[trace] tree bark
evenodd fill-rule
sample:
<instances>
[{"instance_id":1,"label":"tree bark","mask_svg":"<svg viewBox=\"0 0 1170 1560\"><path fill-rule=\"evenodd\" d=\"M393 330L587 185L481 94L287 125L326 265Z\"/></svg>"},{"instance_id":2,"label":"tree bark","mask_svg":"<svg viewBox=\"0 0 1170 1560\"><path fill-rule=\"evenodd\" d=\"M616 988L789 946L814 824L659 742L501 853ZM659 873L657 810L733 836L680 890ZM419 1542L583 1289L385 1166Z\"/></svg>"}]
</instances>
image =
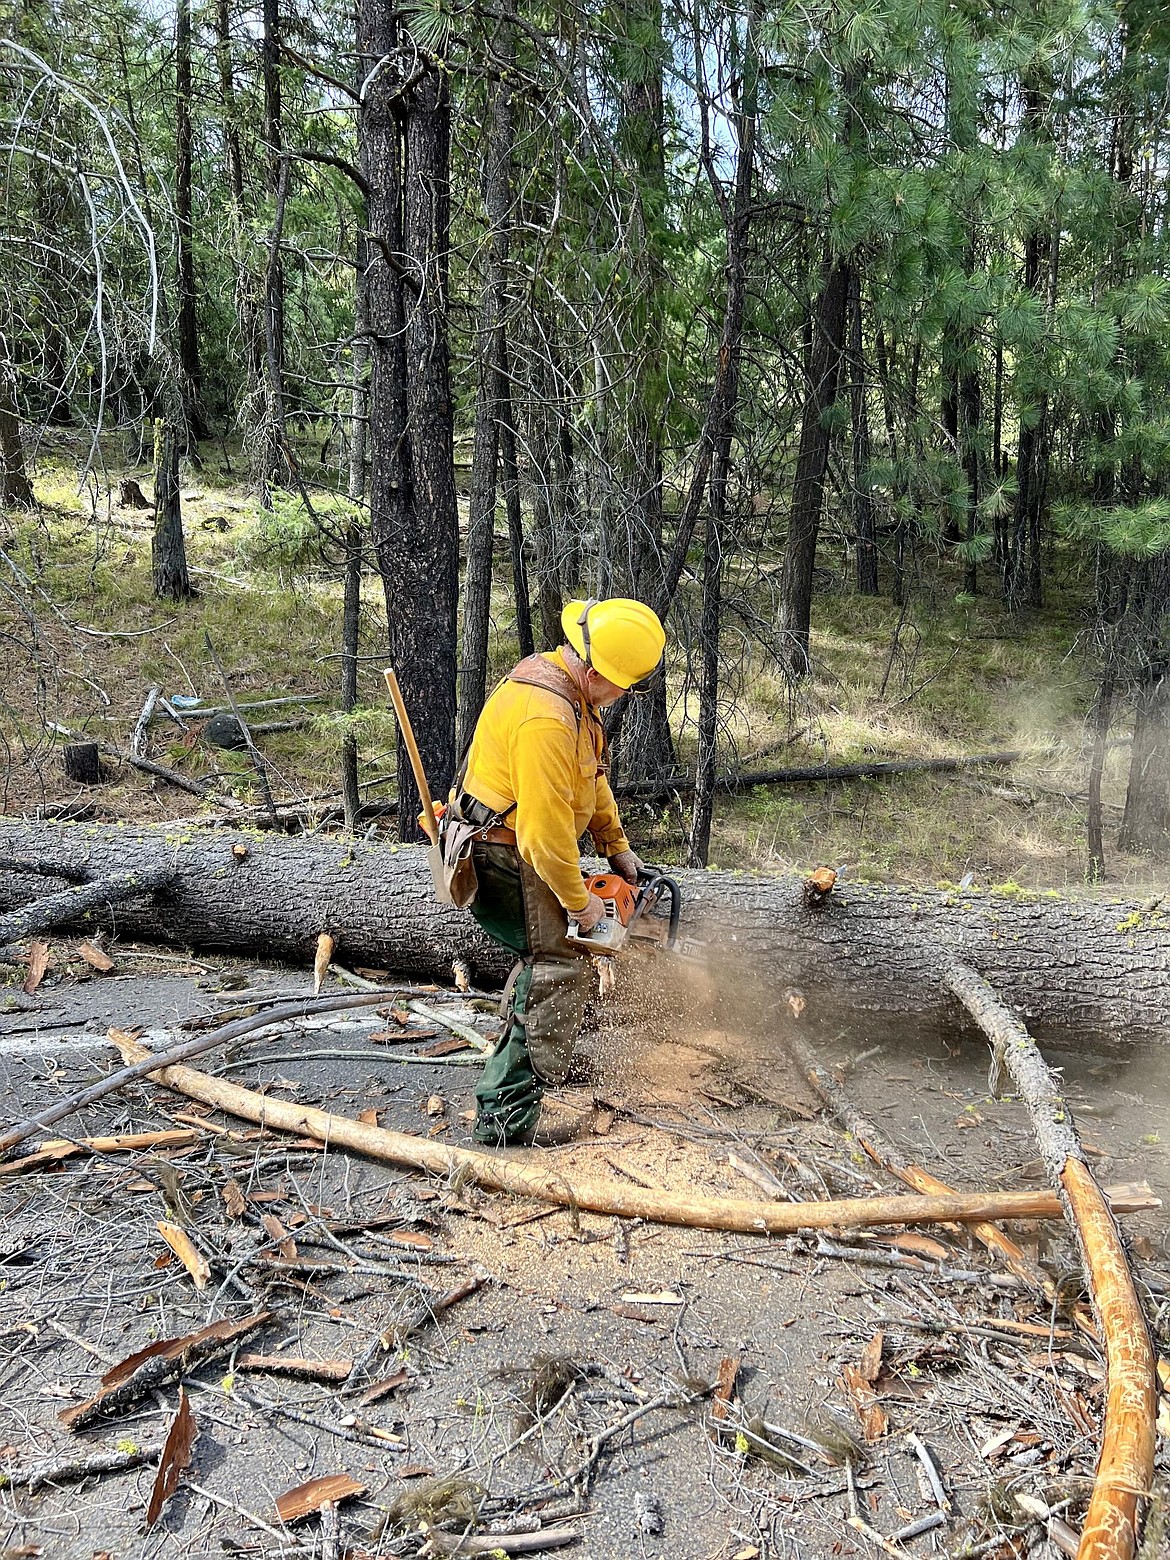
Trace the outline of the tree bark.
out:
<instances>
[{"instance_id":1,"label":"tree bark","mask_svg":"<svg viewBox=\"0 0 1170 1560\"><path fill-rule=\"evenodd\" d=\"M861 274L855 263L851 268L849 308L849 380L852 428L851 449L852 487L851 502L856 550L856 575L858 592L863 595L878 595L879 589L876 519L869 467L871 463L871 441L867 402L866 366L864 352Z\"/></svg>"},{"instance_id":2,"label":"tree bark","mask_svg":"<svg viewBox=\"0 0 1170 1560\"><path fill-rule=\"evenodd\" d=\"M246 427L251 479L263 496L276 478L271 432L265 412L264 335L257 278L249 261L244 204L244 162L239 124L240 112L237 100L231 52L231 0L216 0L216 51L223 127L225 171L230 200L231 231L234 253L236 315L243 345L246 370L247 394L243 419Z\"/></svg>"},{"instance_id":3,"label":"tree bark","mask_svg":"<svg viewBox=\"0 0 1170 1560\"><path fill-rule=\"evenodd\" d=\"M549 1171L540 1162L449 1145L268 1096L181 1065L160 1067L152 1080L202 1102L278 1130L310 1135L320 1142L384 1162L410 1166L444 1178L459 1176L480 1186L579 1209L660 1223L761 1234L781 1234L809 1228L864 1228L886 1223L977 1222L993 1218L1057 1216L1059 1205L1051 1193L1025 1191L927 1196L893 1196L796 1203L758 1202L642 1188L623 1182L567 1178L562 1168ZM139 1067L149 1060L149 1050L127 1037L117 1042L125 1060Z\"/></svg>"},{"instance_id":4,"label":"tree bark","mask_svg":"<svg viewBox=\"0 0 1170 1560\"><path fill-rule=\"evenodd\" d=\"M177 600L187 600L194 595L187 568L180 499L178 442L173 426L160 422L156 424L154 485L155 517L152 540L152 582L156 597Z\"/></svg>"},{"instance_id":5,"label":"tree bark","mask_svg":"<svg viewBox=\"0 0 1170 1560\"><path fill-rule=\"evenodd\" d=\"M1170 1042L1170 920L1135 907L1016 890L952 892L861 884L839 885L819 911L804 910L801 877L684 870L678 874L684 897L684 936L704 939L701 982L780 998L786 986L817 987L819 1005L864 1018L871 1031L879 1015L950 1026L950 1009L940 985L941 969L959 959L979 969L1016 1011L1054 1042ZM0 820L0 854L57 862L107 876L167 857L177 870L164 905L126 903L115 916L118 934L187 947L220 948L309 963L323 927L335 933L340 957L430 979L447 976L456 957L467 960L476 980L503 980L511 957L487 939L464 912L434 903L425 851L321 838L172 830ZM0 909L25 905L37 896L26 873L0 873ZM682 959L671 967L682 990L694 965Z\"/></svg>"},{"instance_id":6,"label":"tree bark","mask_svg":"<svg viewBox=\"0 0 1170 1560\"><path fill-rule=\"evenodd\" d=\"M1084 1560L1131 1560L1140 1529L1138 1516L1153 1480L1157 1435L1158 1382L1156 1357L1119 1229L1105 1197L1088 1166L1058 1080L1043 1059L1032 1037L986 981L970 968L958 962L945 972L944 983L959 999L990 1040L997 1063L1002 1059L1029 1113L1037 1143L1080 1250L1082 1269L1105 1350L1108 1388L1095 1479L1077 1553Z\"/></svg>"},{"instance_id":7,"label":"tree bark","mask_svg":"<svg viewBox=\"0 0 1170 1560\"><path fill-rule=\"evenodd\" d=\"M478 375L463 604L463 619L458 706L458 752L467 751L486 695L490 615L501 425L501 369L504 353L506 272L510 246L513 131L512 86L508 73L514 52L514 26L506 16L496 24L492 50L501 62L501 78L493 83L483 155L484 206L490 238L479 308Z\"/></svg>"},{"instance_id":8,"label":"tree bark","mask_svg":"<svg viewBox=\"0 0 1170 1560\"><path fill-rule=\"evenodd\" d=\"M433 795L445 796L455 769L456 655L459 544L453 461L453 415L449 369L447 305L449 222L450 99L447 72L420 57L402 33L402 18L393 0L363 0L359 8L359 40L368 87L359 122L362 170L366 179L372 261L367 276L372 372L370 403L371 531L384 586L391 651ZM418 796L401 733L398 746L399 828L403 839L417 839Z\"/></svg>"},{"instance_id":9,"label":"tree bark","mask_svg":"<svg viewBox=\"0 0 1170 1560\"><path fill-rule=\"evenodd\" d=\"M86 913L119 904L125 900L152 894L171 880L175 870L168 864L162 865L138 866L48 895L0 917L0 945L30 937L63 924L73 924Z\"/></svg>"},{"instance_id":10,"label":"tree bark","mask_svg":"<svg viewBox=\"0 0 1170 1560\"><path fill-rule=\"evenodd\" d=\"M723 552L727 512L727 495L736 420L745 305L757 121L759 8L754 4L748 16L744 49L742 105L736 120L737 156L734 191L730 205L725 209L727 296L721 353L727 357L718 412L713 426L711 475L704 549L700 630L701 650L700 695L695 790L687 859L692 868L707 865L715 788Z\"/></svg>"},{"instance_id":11,"label":"tree bark","mask_svg":"<svg viewBox=\"0 0 1170 1560\"><path fill-rule=\"evenodd\" d=\"M194 256L191 0L178 0L176 15L175 67L176 73L176 167L175 200L177 251L177 352L182 379L181 392L189 443L207 437L207 427L202 408L202 386L196 310L197 289Z\"/></svg>"},{"instance_id":12,"label":"tree bark","mask_svg":"<svg viewBox=\"0 0 1170 1560\"><path fill-rule=\"evenodd\" d=\"M851 263L826 256L824 280L813 310L813 340L808 387L804 404L788 533L781 573L780 625L783 660L792 678L802 678L810 670L809 645L814 570L831 436L828 419L838 394Z\"/></svg>"},{"instance_id":13,"label":"tree bark","mask_svg":"<svg viewBox=\"0 0 1170 1560\"><path fill-rule=\"evenodd\" d=\"M8 360L6 343L0 337L0 505L12 507L32 507L36 501L28 476L15 393L14 378Z\"/></svg>"}]
</instances>

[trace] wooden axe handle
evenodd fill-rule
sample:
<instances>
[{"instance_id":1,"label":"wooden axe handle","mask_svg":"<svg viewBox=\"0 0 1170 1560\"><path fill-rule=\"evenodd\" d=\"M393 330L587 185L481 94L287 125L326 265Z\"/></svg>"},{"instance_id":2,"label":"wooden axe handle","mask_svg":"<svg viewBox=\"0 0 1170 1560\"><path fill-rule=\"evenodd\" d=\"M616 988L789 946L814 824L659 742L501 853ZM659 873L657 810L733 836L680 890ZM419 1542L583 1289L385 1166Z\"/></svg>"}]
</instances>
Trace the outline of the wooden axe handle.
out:
<instances>
[{"instance_id":1,"label":"wooden axe handle","mask_svg":"<svg viewBox=\"0 0 1170 1560\"><path fill-rule=\"evenodd\" d=\"M432 846L438 846L438 824L427 779L409 717L406 710L398 680L393 669L387 666L384 670L384 676L410 760L413 773L422 804L424 817L423 826Z\"/></svg>"}]
</instances>

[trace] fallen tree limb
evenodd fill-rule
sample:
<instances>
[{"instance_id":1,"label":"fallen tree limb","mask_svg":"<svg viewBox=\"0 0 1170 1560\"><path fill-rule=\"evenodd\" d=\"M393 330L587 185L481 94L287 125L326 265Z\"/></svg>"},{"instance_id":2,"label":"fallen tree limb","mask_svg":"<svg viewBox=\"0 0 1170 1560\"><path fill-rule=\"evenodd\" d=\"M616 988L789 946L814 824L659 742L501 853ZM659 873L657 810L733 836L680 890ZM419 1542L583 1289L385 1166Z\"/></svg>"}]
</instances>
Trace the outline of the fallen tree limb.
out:
<instances>
[{"instance_id":1,"label":"fallen tree limb","mask_svg":"<svg viewBox=\"0 0 1170 1560\"><path fill-rule=\"evenodd\" d=\"M2 856L0 860L0 873L22 873L44 877L54 877L76 884L87 882L90 875L85 868L50 861L26 860L11 856Z\"/></svg>"},{"instance_id":2,"label":"fallen tree limb","mask_svg":"<svg viewBox=\"0 0 1170 1560\"><path fill-rule=\"evenodd\" d=\"M1138 907L1025 892L1010 884L985 892L840 882L819 911L804 908L802 876L679 871L684 898L682 935L707 942L707 964L717 986L817 990L820 1008L867 1015L867 1024L900 1022L906 1015L947 1028L956 1025L953 1003L940 986L939 971L955 960L977 966L1022 1016L1043 1025L1045 1038L1129 1044L1170 1039L1170 917ZM219 949L308 964L322 928L335 935L339 959L426 979L449 979L455 959L465 959L477 986L504 981L512 958L484 936L465 912L435 903L424 850L334 839L202 830L183 823L162 829L0 820L0 853L62 862L106 876L166 855L178 869L164 908L145 902L123 906L116 921L120 934L191 949ZM0 872L0 912L36 897L27 877Z\"/></svg>"},{"instance_id":3,"label":"fallen tree limb","mask_svg":"<svg viewBox=\"0 0 1170 1560\"><path fill-rule=\"evenodd\" d=\"M971 968L958 962L945 970L944 986L956 996L991 1041L996 1058L1006 1066L1029 1112L1038 1144L1080 1248L1082 1264L1105 1350L1107 1367L1107 1398L1096 1478L1077 1553L1079 1560L1130 1560L1137 1544L1139 1507L1150 1495L1154 1467L1157 1388L1155 1357L1122 1240L1108 1204L1087 1164L1058 1084L1024 1025L1005 1006L993 988Z\"/></svg>"},{"instance_id":4,"label":"fallen tree limb","mask_svg":"<svg viewBox=\"0 0 1170 1560\"><path fill-rule=\"evenodd\" d=\"M109 875L44 897L0 917L0 946L16 940L30 937L63 924L73 923L89 912L154 893L172 881L176 869L168 864L155 864Z\"/></svg>"},{"instance_id":5,"label":"fallen tree limb","mask_svg":"<svg viewBox=\"0 0 1170 1560\"><path fill-rule=\"evenodd\" d=\"M1059 1202L1047 1191L935 1196L904 1196L795 1204L778 1204L677 1194L610 1182L567 1178L552 1169L505 1156L447 1146L436 1141L370 1125L309 1106L275 1100L185 1066L164 1066L138 1043L111 1030L111 1037L126 1061L149 1068L152 1081L264 1127L301 1135L378 1160L421 1170L443 1177L462 1176L489 1190L513 1193L562 1206L654 1222L750 1233L788 1234L802 1229L1013 1218L1059 1217Z\"/></svg>"},{"instance_id":6,"label":"fallen tree limb","mask_svg":"<svg viewBox=\"0 0 1170 1560\"><path fill-rule=\"evenodd\" d=\"M0 1135L0 1153L6 1152L44 1128L120 1089L128 1083L145 1076L164 1059L175 1061L191 1058L215 1047L288 1020L311 1015L380 1004L393 995L386 991L306 999L269 1007L182 1042L151 1061L124 1067L17 1124Z\"/></svg>"},{"instance_id":7,"label":"fallen tree limb","mask_svg":"<svg viewBox=\"0 0 1170 1560\"><path fill-rule=\"evenodd\" d=\"M754 771L735 771L716 777L715 788L718 792L734 793L760 786L840 781L854 779L874 779L916 772L951 772L982 766L1007 766L1018 762L1024 755L1020 750L967 756L873 761L849 764L800 766ZM618 797L651 798L678 792L689 793L695 789L695 776L681 774L657 779L634 780L614 787Z\"/></svg>"},{"instance_id":8,"label":"fallen tree limb","mask_svg":"<svg viewBox=\"0 0 1170 1560\"><path fill-rule=\"evenodd\" d=\"M132 1470L144 1464L156 1462L162 1452L162 1443L154 1442L131 1450L99 1449L84 1457L63 1458L37 1464L27 1468L10 1468L0 1473L0 1488L25 1488L30 1494L47 1484L75 1483L88 1478L109 1473Z\"/></svg>"},{"instance_id":9,"label":"fallen tree limb","mask_svg":"<svg viewBox=\"0 0 1170 1560\"><path fill-rule=\"evenodd\" d=\"M918 1192L935 1195L951 1194L954 1189L921 1167L906 1160L892 1140L856 1107L844 1089L790 1025L780 1025L779 1037L810 1085L842 1127L853 1137L872 1161ZM973 1224L971 1232L986 1248L1001 1257L1007 1267L1035 1292L1052 1294L1052 1281L1026 1254L1019 1245L993 1224L985 1221Z\"/></svg>"}]
</instances>

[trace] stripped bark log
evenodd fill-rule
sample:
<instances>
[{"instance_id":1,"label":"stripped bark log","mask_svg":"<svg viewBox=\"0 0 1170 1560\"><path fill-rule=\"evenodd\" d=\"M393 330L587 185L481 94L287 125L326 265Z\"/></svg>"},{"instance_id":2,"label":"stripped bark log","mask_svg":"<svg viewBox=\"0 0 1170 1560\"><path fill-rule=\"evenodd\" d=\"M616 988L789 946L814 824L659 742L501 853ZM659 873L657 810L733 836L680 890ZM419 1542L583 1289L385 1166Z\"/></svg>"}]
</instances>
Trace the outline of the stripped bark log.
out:
<instances>
[{"instance_id":1,"label":"stripped bark log","mask_svg":"<svg viewBox=\"0 0 1170 1560\"><path fill-rule=\"evenodd\" d=\"M89 913L153 894L173 879L176 870L171 866L156 864L117 873L46 896L0 917L0 946L64 924L70 924Z\"/></svg>"},{"instance_id":2,"label":"stripped bark log","mask_svg":"<svg viewBox=\"0 0 1170 1560\"><path fill-rule=\"evenodd\" d=\"M745 988L766 992L796 985L817 992L818 1009L866 1015L869 1027L913 1017L947 1029L956 1023L953 1006L940 987L939 971L955 960L978 966L1019 1013L1043 1026L1046 1038L1127 1044L1170 1039L1170 917L1123 905L1019 891L962 892L840 882L823 908L812 913L802 905L802 877L722 872L679 872L684 898L683 933L707 942L706 962L720 987L741 978ZM177 867L164 909L142 901L122 907L117 917L120 934L184 947L243 951L307 965L323 925L335 933L339 958L426 979L448 979L455 959L465 959L477 984L504 979L512 961L461 911L435 903L424 851L337 839L201 831L181 825L163 829L0 820L0 854L55 860L107 876L165 854ZM0 872L0 911L36 897L27 877Z\"/></svg>"},{"instance_id":3,"label":"stripped bark log","mask_svg":"<svg viewBox=\"0 0 1170 1560\"><path fill-rule=\"evenodd\" d=\"M152 1081L264 1127L303 1136L384 1162L403 1165L443 1177L462 1176L487 1189L526 1196L560 1206L660 1223L760 1234L786 1234L810 1228L860 1228L874 1225L1056 1216L1058 1205L1050 1193L1021 1192L942 1197L908 1196L783 1205L670 1193L612 1182L569 1179L556 1170L489 1153L464 1149L371 1125L312 1107L279 1101L184 1066L166 1066L150 1073ZM124 1059L136 1066L151 1065L150 1053L134 1040L110 1032Z\"/></svg>"},{"instance_id":4,"label":"stripped bark log","mask_svg":"<svg viewBox=\"0 0 1170 1560\"><path fill-rule=\"evenodd\" d=\"M854 1105L847 1093L801 1038L789 1026L781 1026L779 1033L782 1042L811 1086L843 1128L851 1134L870 1159L917 1192L930 1195L950 1195L954 1189L919 1166L906 1160L894 1143ZM992 1223L980 1222L972 1225L971 1232L988 1250L1001 1257L1008 1269L1036 1292L1052 1294L1052 1282L1026 1254L1018 1244Z\"/></svg>"},{"instance_id":5,"label":"stripped bark log","mask_svg":"<svg viewBox=\"0 0 1170 1560\"><path fill-rule=\"evenodd\" d=\"M1150 1495L1154 1464L1157 1385L1155 1356L1121 1236L1105 1197L1086 1162L1069 1111L1054 1077L1024 1025L1002 1002L993 988L971 968L958 962L946 969L943 985L959 999L987 1036L997 1059L1007 1067L1028 1110L1036 1139L1079 1245L1084 1271L1107 1358L1107 1399L1096 1478L1077 1553L1079 1560L1130 1560L1136 1549L1140 1506Z\"/></svg>"}]
</instances>

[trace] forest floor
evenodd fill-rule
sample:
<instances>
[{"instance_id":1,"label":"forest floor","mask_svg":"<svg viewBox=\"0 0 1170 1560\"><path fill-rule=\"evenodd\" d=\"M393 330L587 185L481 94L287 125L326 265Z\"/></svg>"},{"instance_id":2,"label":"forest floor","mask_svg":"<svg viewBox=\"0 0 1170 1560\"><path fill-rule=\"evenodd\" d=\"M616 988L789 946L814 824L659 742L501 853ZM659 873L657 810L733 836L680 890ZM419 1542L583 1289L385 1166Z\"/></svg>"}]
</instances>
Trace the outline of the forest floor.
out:
<instances>
[{"instance_id":1,"label":"forest floor","mask_svg":"<svg viewBox=\"0 0 1170 1560\"><path fill-rule=\"evenodd\" d=\"M519 1202L256 1131L139 1084L63 1124L71 1135L186 1127L192 1142L146 1154L90 1154L0 1175L0 1554L75 1560L232 1552L337 1557L446 1552L461 1514L480 1507L520 1545L536 1522L568 1525L587 1560L772 1560L879 1552L849 1521L851 1509L887 1537L921 1518L933 1524L898 1550L908 1555L1022 1552L1040 1531L1013 1497L1023 1494L1078 1522L1096 1456L1104 1365L1077 1301L1076 1255L1057 1224L1012 1230L1060 1281L1056 1305L1036 1298L956 1231L767 1240L659 1227ZM1091 696L1079 649L1085 584L1054 559L1053 604L1033 618L1008 619L994 597L960 598L946 569L924 564L906 615L826 577L816 602L815 675L795 692L774 675L753 632L772 610L768 566L739 582L738 648L728 669L727 760L747 767L1027 749L1013 768L751 792L718 802L712 862L747 867L849 862L858 876L1083 885L1084 718ZM213 452L183 486L195 601L174 607L151 597L149 516L75 486L67 463L37 471L41 511L2 521L5 644L3 813L72 811L148 823L198 813L201 801L109 758L107 784L84 791L63 778L60 727L127 749L147 688L225 703L207 634L238 700L300 699L252 713L262 747L277 796L303 799L310 823L337 800L340 580L290 501L267 518ZM540 1161L637 1185L751 1198L771 1176L795 1199L891 1189L814 1105L740 990L667 1025L647 989L636 1004L602 1010L586 1048L599 1059L604 1132ZM306 988L307 973L111 943L112 971L97 976L70 938L52 937L50 969L32 998L13 995L0 1016L0 1086L8 1119L48 1104L110 1066L107 1027L145 1028L154 1045L259 993ZM962 1189L1035 1187L1044 1181L1021 1104L988 1097L985 1048L933 1031L823 1028L805 1016L821 1054L908 1155ZM388 1020L373 1014L291 1027L205 1066L275 1094L463 1144L477 1071L471 1054L424 1057L375 1038ZM186 1371L199 1434L190 1473L153 1528L143 1527L153 1467L25 1488L20 1473L82 1449L156 1446L177 1412L176 1380L77 1435L57 1415L94 1392L102 1371L141 1347L262 1308L276 1312L232 1352ZM1103 1182L1142 1181L1170 1197L1165 1053L1055 1053ZM393 796L395 728L383 698L384 602L367 578L357 730L367 799ZM151 758L251 802L256 782L245 754L225 753L160 716L147 739ZM1126 1218L1131 1249L1161 1352L1170 1352L1170 1238L1161 1213ZM365 1489L343 1507L340 1536L315 1516L286 1531L275 1498L309 1479L345 1471ZM681 850L680 812L629 806L625 815L645 856L670 861ZM161 1240L159 1219L185 1221L212 1267L201 1292ZM354 1384L274 1371L273 1354L365 1364ZM1159 878L1160 864L1110 853L1108 893ZM1116 820L1128 754L1119 728L1105 787ZM681 652L669 678L677 721L692 697ZM912 1433L942 1469L945 1506L932 1491ZM711 1384L735 1366L737 1389L720 1419ZM514 654L500 592L498 672ZM850 1367L872 1377L876 1404L845 1383ZM678 639L688 645L693 599L682 592ZM430 999L491 1027L450 992Z\"/></svg>"},{"instance_id":2,"label":"forest floor","mask_svg":"<svg viewBox=\"0 0 1170 1560\"><path fill-rule=\"evenodd\" d=\"M745 867L841 865L867 877L929 883L975 873L978 880L1065 888L1083 885L1087 713L1093 694L1081 642L1088 598L1074 558L1051 559L1050 603L1041 613L1007 616L993 589L974 598L956 594L958 576L935 558L922 559L907 610L853 593L844 571L824 573L814 607L814 676L795 689L776 673L759 638L772 618L773 565L764 559L737 581L738 606L728 611L724 762L746 770L895 757L946 757L1014 748L1025 754L1013 767L826 784L768 787L717 799L711 863ZM203 468L184 477L183 504L195 600L178 606L156 602L150 590L150 513L116 505L117 478L145 471L110 472L109 485L78 492L71 464L43 464L35 476L41 511L0 521L1 544L32 586L33 622L3 598L16 650L4 692L5 752L0 811L11 813L64 805L78 798L59 766L62 735L47 730L48 721L126 748L148 686L224 704L224 689L204 639L209 633L240 701L300 695L307 701L249 714L261 726L292 721L293 728L263 732L259 740L279 796L313 798L308 813L337 803L338 748L347 725L358 735L365 800L392 798L395 733L381 678L385 609L376 575L365 581L358 711L347 720L337 711L341 583L297 500L281 500L271 516L259 509L226 453L208 448ZM216 751L160 714L150 729L149 757L252 800L256 781L246 755ZM199 801L111 760L109 784L87 798L107 815L148 822L195 812ZM1115 730L1104 786L1110 888L1145 885L1164 876L1160 863L1114 850L1129 753L1124 715ZM645 857L676 861L684 839L685 808L629 803L624 810ZM691 757L696 696L682 649L672 653L669 683L681 766ZM496 603L495 675L514 658L511 607L502 588ZM685 585L677 609L679 644L688 646L695 603ZM342 519L339 501L317 500L327 521Z\"/></svg>"},{"instance_id":3,"label":"forest floor","mask_svg":"<svg viewBox=\"0 0 1170 1560\"><path fill-rule=\"evenodd\" d=\"M153 1467L0 1490L0 1553L72 1560L223 1553L374 1556L438 1554L484 1497L498 1533L568 1526L587 1560L640 1556L818 1560L877 1552L849 1523L851 1481L863 1520L887 1536L922 1518L937 1524L899 1550L909 1556L991 1551L1006 1555L1038 1532L1014 1497L1032 1497L1078 1523L1094 1464L1104 1364L1077 1301L1076 1256L1057 1225L1016 1225L1012 1232L1062 1280L1058 1305L1032 1295L963 1234L938 1230L768 1240L616 1220L494 1195L259 1131L142 1083L69 1120L70 1136L190 1127L193 1142L147 1155L85 1155L1 1178L0 1471L10 1474L100 1449L157 1447L177 1411L175 1379L79 1433L64 1430L57 1415L96 1391L101 1372L139 1348L225 1318L274 1313L230 1351L184 1375L199 1434L188 1475L154 1527L143 1528ZM637 1004L599 1013L597 1094L609 1105L598 1134L565 1150L527 1151L545 1164L643 1186L751 1198L764 1172L801 1198L895 1189L813 1105L769 1035L696 1022L668 1039ZM15 1116L45 1106L109 1065L106 1027L145 1028L151 1045L262 994L306 988L306 973L113 944L110 974L60 959L29 1010L0 1018L0 1084ZM987 1097L985 1049L938 1034L855 1032L817 1045L909 1154L959 1188L1043 1185L1023 1106ZM469 1051L432 1060L373 1039L388 1019L373 1010L294 1025L196 1064L242 1084L353 1116L374 1109L379 1124L466 1144L476 1067ZM1169 1079L1164 1054L1056 1055L1102 1181L1143 1181L1170 1198ZM1170 1350L1170 1239L1163 1214L1124 1220L1159 1347ZM363 1491L343 1505L339 1544L316 1516L286 1530L276 1515L277 1496L312 1479L346 1472ZM157 1220L179 1216L211 1265L202 1293L162 1242ZM353 1385L276 1372L277 1356L366 1365ZM429 1002L488 1029L489 1016L433 987ZM873 1378L868 1441L847 1367ZM710 1388L733 1361L737 1386L720 1419ZM947 1508L934 1495L912 1434L940 1470ZM454 1523L427 1541L419 1523Z\"/></svg>"}]
</instances>

